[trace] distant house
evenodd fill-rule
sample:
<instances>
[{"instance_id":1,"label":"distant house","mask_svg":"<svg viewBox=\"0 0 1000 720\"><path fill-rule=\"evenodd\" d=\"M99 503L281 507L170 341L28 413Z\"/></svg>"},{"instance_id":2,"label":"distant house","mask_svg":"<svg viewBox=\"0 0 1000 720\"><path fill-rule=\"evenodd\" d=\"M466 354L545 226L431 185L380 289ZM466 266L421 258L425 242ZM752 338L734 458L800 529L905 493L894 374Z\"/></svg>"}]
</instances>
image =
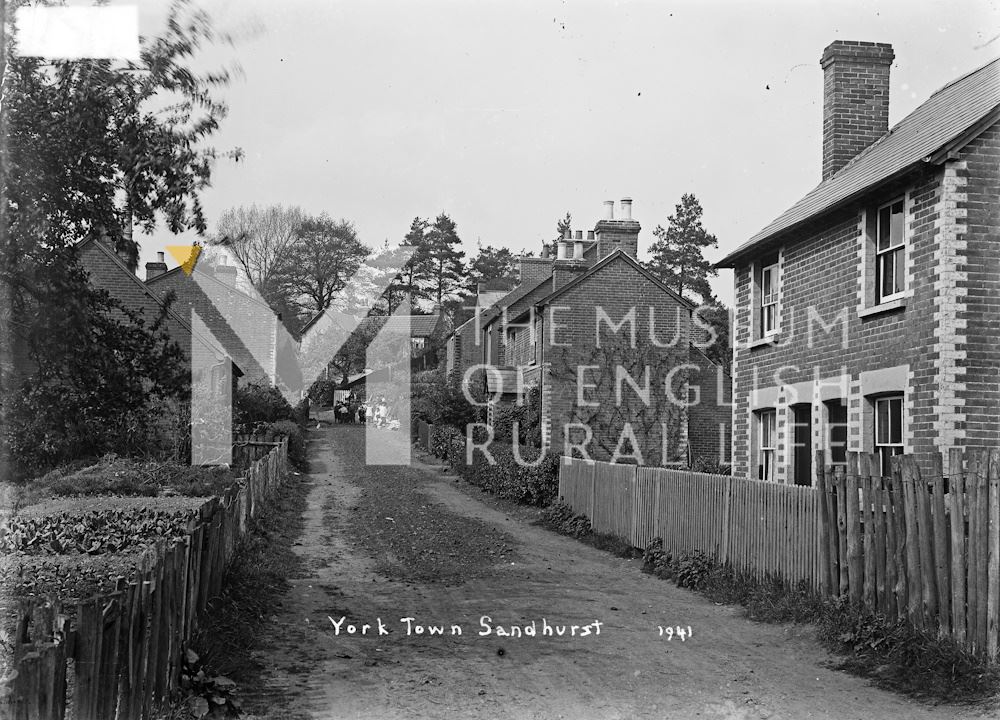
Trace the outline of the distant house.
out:
<instances>
[{"instance_id":1,"label":"distant house","mask_svg":"<svg viewBox=\"0 0 1000 720\"><path fill-rule=\"evenodd\" d=\"M237 267L230 265L207 266L201 263L196 264L190 276L180 267L167 271L163 263L148 263L146 285L161 298L173 293L176 311L189 319L193 309L215 342L222 347L244 371L242 382L274 385L293 392L301 391L302 379L296 359L298 343L285 328L280 317L261 299L253 297L237 286Z\"/></svg>"},{"instance_id":2,"label":"distant house","mask_svg":"<svg viewBox=\"0 0 1000 720\"><path fill-rule=\"evenodd\" d=\"M454 382L478 383L493 403L520 402L535 388L539 395L543 439L559 453L585 454L595 459L624 458L645 464L678 464L704 458L728 463L731 414L729 405L730 381L723 368L709 360L697 346L705 331L695 317L694 305L671 290L636 261L640 224L631 218L631 199L622 200L623 219L613 219L613 202L605 202L607 214L584 239L582 231L570 232L539 258L522 257L520 284L459 328L448 338L446 367Z\"/></svg>"},{"instance_id":3,"label":"distant house","mask_svg":"<svg viewBox=\"0 0 1000 720\"><path fill-rule=\"evenodd\" d=\"M815 455L821 453L824 464L844 465L847 450L878 453L886 474L893 454L914 453L928 470L931 455L955 447L994 445L1000 435L1000 60L996 60L945 85L894 127L888 128L891 45L837 40L825 49L820 63L824 71L822 183L717 264L735 271L736 323L734 331L734 472L783 483L812 484L816 476Z\"/></svg>"},{"instance_id":4,"label":"distant house","mask_svg":"<svg viewBox=\"0 0 1000 720\"><path fill-rule=\"evenodd\" d=\"M80 242L75 246L81 266L88 274L91 284L106 291L124 306L141 313L148 323L152 323L167 306L164 295L155 291L138 277L108 243L91 238ZM211 338L192 329L189 319L175 302L168 308L165 326L172 339L177 342L190 361L195 356L200 367L216 367L221 378L224 364L229 361L229 354ZM240 377L244 374L238 363L232 363L233 377ZM165 268L161 252L160 264Z\"/></svg>"}]
</instances>

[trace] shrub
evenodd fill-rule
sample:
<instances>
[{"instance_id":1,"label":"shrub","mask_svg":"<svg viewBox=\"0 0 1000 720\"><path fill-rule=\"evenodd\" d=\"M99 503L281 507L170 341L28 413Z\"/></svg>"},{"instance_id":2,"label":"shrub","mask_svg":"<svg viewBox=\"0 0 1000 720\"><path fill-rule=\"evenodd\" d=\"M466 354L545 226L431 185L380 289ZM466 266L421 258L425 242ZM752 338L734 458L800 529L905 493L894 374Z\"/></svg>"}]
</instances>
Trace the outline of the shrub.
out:
<instances>
[{"instance_id":1,"label":"shrub","mask_svg":"<svg viewBox=\"0 0 1000 720\"><path fill-rule=\"evenodd\" d=\"M283 437L288 437L288 459L296 468L303 469L306 464L306 443L302 428L296 423L290 420L281 420L268 426L266 436L274 440Z\"/></svg>"},{"instance_id":2,"label":"shrub","mask_svg":"<svg viewBox=\"0 0 1000 720\"><path fill-rule=\"evenodd\" d=\"M675 571L675 577L677 585L682 588L701 589L706 583L714 563L713 559L701 551L696 551L689 553L685 553L678 558Z\"/></svg>"},{"instance_id":3,"label":"shrub","mask_svg":"<svg viewBox=\"0 0 1000 720\"><path fill-rule=\"evenodd\" d=\"M338 383L331 380L316 380L310 388L308 394L309 398L316 406L332 407L335 401L334 393Z\"/></svg>"},{"instance_id":4,"label":"shrub","mask_svg":"<svg viewBox=\"0 0 1000 720\"><path fill-rule=\"evenodd\" d=\"M558 472L559 456L553 453L542 453L534 448L523 448L520 463L511 447L501 444L490 444L489 449L493 459L492 463L480 449L473 452L471 465L466 463L466 441L457 433L450 441L448 460L453 468L467 481L497 496L527 505L546 506L554 500L558 491Z\"/></svg>"},{"instance_id":5,"label":"shrub","mask_svg":"<svg viewBox=\"0 0 1000 720\"><path fill-rule=\"evenodd\" d=\"M264 426L283 420L295 420L295 414L291 405L276 387L257 384L249 384L235 388L233 395L233 421L240 432L254 433Z\"/></svg>"},{"instance_id":6,"label":"shrub","mask_svg":"<svg viewBox=\"0 0 1000 720\"><path fill-rule=\"evenodd\" d=\"M695 458L693 462L689 464L690 471L720 475L731 475L732 469L731 465L722 463L716 458L700 456Z\"/></svg>"}]
</instances>

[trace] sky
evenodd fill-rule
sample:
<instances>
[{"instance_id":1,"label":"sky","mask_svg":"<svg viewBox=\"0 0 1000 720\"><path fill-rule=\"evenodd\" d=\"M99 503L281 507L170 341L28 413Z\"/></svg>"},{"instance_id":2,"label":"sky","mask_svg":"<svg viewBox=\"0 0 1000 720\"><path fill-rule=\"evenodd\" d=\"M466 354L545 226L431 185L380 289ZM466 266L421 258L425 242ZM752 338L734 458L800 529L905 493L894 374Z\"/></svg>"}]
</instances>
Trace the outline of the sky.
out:
<instances>
[{"instance_id":1,"label":"sky","mask_svg":"<svg viewBox=\"0 0 1000 720\"><path fill-rule=\"evenodd\" d=\"M556 220L570 211L574 229L590 230L602 215L602 200L633 198L633 217L641 223L640 258L685 192L696 194L704 209L703 224L720 242L708 259L720 259L820 182L822 101L821 51L835 39L891 42L896 56L891 72L890 124L896 123L941 86L1000 55L1000 0L873 2L869 0L769 2L456 1L196 0L212 17L217 29L234 35L234 44L212 48L194 61L203 70L238 64L241 76L222 93L231 111L212 142L218 149L242 148L244 161L219 163L203 198L211 230L222 211L240 205L281 203L352 220L366 245L400 242L415 216L431 218L444 211L455 220L467 254L474 254L478 243L536 252L555 235ZM140 34L155 34L162 25L167 3L147 0L140 5ZM142 239L142 264L166 245L187 241L163 230ZM732 272L724 269L712 286L723 301L732 303Z\"/></svg>"}]
</instances>

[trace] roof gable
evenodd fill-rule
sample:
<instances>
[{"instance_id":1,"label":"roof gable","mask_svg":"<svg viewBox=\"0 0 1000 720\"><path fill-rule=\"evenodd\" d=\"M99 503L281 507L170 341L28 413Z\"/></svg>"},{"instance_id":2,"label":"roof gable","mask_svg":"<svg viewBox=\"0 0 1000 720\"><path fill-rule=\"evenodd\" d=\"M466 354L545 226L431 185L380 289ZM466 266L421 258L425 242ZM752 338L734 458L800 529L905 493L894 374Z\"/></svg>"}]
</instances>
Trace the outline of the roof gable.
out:
<instances>
[{"instance_id":1,"label":"roof gable","mask_svg":"<svg viewBox=\"0 0 1000 720\"><path fill-rule=\"evenodd\" d=\"M689 309L694 309L695 305L675 292L654 275L633 257L619 248L605 257L568 283L535 303L539 307L549 304L555 299L572 289L588 281L592 276L603 268L615 261L622 261L629 265L637 272L670 296L681 305Z\"/></svg>"},{"instance_id":2,"label":"roof gable","mask_svg":"<svg viewBox=\"0 0 1000 720\"><path fill-rule=\"evenodd\" d=\"M952 142L958 138L971 141L968 131L1000 109L1000 57L943 87L835 174L819 185L746 242L717 263L716 267L734 267L743 256L760 248L769 241L821 215L845 206L881 184L900 176L922 162L947 159L938 153L944 148L957 149Z\"/></svg>"}]
</instances>

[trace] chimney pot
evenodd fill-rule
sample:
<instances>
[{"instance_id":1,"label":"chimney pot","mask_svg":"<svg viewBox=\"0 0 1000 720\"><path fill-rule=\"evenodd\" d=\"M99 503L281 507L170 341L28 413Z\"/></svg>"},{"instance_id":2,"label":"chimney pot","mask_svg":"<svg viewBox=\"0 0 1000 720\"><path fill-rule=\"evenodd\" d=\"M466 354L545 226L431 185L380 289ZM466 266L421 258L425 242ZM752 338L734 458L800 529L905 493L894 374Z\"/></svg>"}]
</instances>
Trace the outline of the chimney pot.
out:
<instances>
[{"instance_id":1,"label":"chimney pot","mask_svg":"<svg viewBox=\"0 0 1000 720\"><path fill-rule=\"evenodd\" d=\"M621 201L622 219L626 220L630 220L632 216L631 214L632 210L632 198L623 198Z\"/></svg>"},{"instance_id":2,"label":"chimney pot","mask_svg":"<svg viewBox=\"0 0 1000 720\"><path fill-rule=\"evenodd\" d=\"M595 232L592 230L588 231L587 232L587 240L592 241L595 239Z\"/></svg>"},{"instance_id":3,"label":"chimney pot","mask_svg":"<svg viewBox=\"0 0 1000 720\"><path fill-rule=\"evenodd\" d=\"M607 200L603 202L605 210L605 220L614 220L614 200Z\"/></svg>"},{"instance_id":4,"label":"chimney pot","mask_svg":"<svg viewBox=\"0 0 1000 720\"><path fill-rule=\"evenodd\" d=\"M569 229L565 229L563 235L563 240L567 240L572 239L572 230Z\"/></svg>"},{"instance_id":5,"label":"chimney pot","mask_svg":"<svg viewBox=\"0 0 1000 720\"><path fill-rule=\"evenodd\" d=\"M157 262L162 263L166 262L165 261L165 256L164 252L160 251L162 252L157 252Z\"/></svg>"},{"instance_id":6,"label":"chimney pot","mask_svg":"<svg viewBox=\"0 0 1000 720\"><path fill-rule=\"evenodd\" d=\"M582 239L582 231L578 230L574 232L574 240L578 240Z\"/></svg>"}]
</instances>

